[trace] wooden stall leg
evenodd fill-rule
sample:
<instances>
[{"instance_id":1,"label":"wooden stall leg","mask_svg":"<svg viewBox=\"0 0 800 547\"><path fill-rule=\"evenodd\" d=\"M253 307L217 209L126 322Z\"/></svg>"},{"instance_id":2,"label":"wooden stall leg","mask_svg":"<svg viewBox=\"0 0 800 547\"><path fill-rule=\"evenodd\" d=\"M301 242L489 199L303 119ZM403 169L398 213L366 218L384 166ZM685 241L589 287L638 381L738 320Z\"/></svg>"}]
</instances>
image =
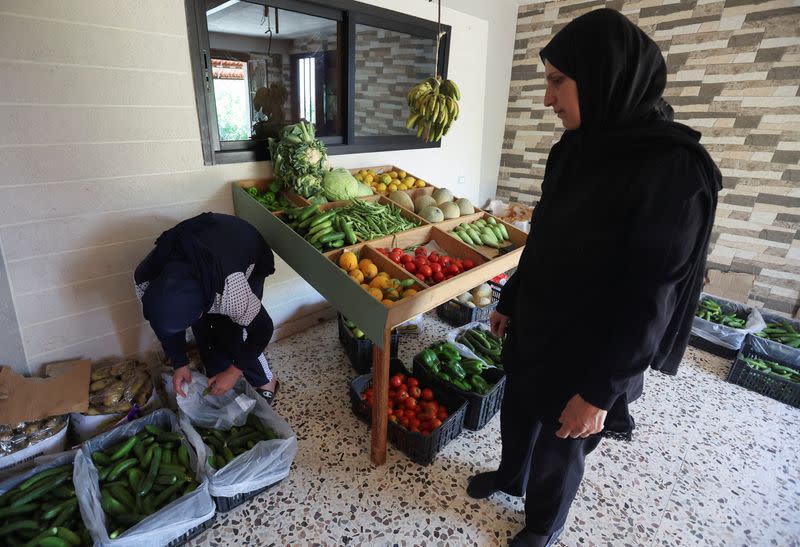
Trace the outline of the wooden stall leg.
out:
<instances>
[{"instance_id":1,"label":"wooden stall leg","mask_svg":"<svg viewBox=\"0 0 800 547\"><path fill-rule=\"evenodd\" d=\"M371 460L374 465L383 465L386 460L387 434L387 411L389 380L389 374L391 350L391 329L386 328L383 334L383 349L379 348L377 344L373 344L373 400L371 434Z\"/></svg>"}]
</instances>

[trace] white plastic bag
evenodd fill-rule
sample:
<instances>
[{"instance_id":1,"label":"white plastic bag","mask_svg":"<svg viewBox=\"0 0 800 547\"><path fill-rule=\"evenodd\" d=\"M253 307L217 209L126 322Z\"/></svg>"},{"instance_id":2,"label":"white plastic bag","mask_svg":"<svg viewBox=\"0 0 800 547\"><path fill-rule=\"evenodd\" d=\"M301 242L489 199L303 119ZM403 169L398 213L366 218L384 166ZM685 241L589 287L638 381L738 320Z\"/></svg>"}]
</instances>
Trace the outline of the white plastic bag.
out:
<instances>
[{"instance_id":1,"label":"white plastic bag","mask_svg":"<svg viewBox=\"0 0 800 547\"><path fill-rule=\"evenodd\" d=\"M249 397L243 393L238 393L235 388L220 396L202 394L208 386L208 379L196 371L192 376L192 382L183 388L187 397L177 397L177 404L181 413L189 416L194 424L215 429L229 429L234 426L240 426L244 424L249 413L256 404L256 399Z\"/></svg>"},{"instance_id":2,"label":"white plastic bag","mask_svg":"<svg viewBox=\"0 0 800 547\"><path fill-rule=\"evenodd\" d=\"M208 379L196 372L192 374L192 382L184 388L188 397L177 397L177 403L180 409L180 425L197 452L200 463L209 480L209 493L216 497L229 497L258 490L278 482L288 476L293 461L298 449L296 436L291 428L247 382L241 381L228 393L222 396L201 396L208 384ZM267 426L280 438L257 442L253 448L235 458L221 469L215 470L206 464L208 450L194 426L229 430L232 425L242 425L251 412Z\"/></svg>"},{"instance_id":3,"label":"white plastic bag","mask_svg":"<svg viewBox=\"0 0 800 547\"><path fill-rule=\"evenodd\" d=\"M766 324L759 311L739 303L731 301L701 292L700 301L707 298L717 301L725 314L735 312L739 315L748 315L744 329L739 329L711 322L694 316L691 334L728 349L737 350L741 348L747 334L759 332L765 328Z\"/></svg>"},{"instance_id":4,"label":"white plastic bag","mask_svg":"<svg viewBox=\"0 0 800 547\"><path fill-rule=\"evenodd\" d=\"M486 330L484 322L473 322L449 331L446 336L446 340L454 345L462 355L468 358L481 360L485 364L485 368L498 368L493 365L487 364L484 359L477 355L464 345L456 341L459 336L466 331L472 329L477 329Z\"/></svg>"},{"instance_id":5,"label":"white plastic bag","mask_svg":"<svg viewBox=\"0 0 800 547\"><path fill-rule=\"evenodd\" d=\"M193 491L145 518L113 540L108 537L105 514L101 507L98 472L91 459L93 451L104 449L135 434L149 424L171 431L181 432L175 413L165 409L160 409L144 417L116 428L84 443L75 458L74 483L81 486L77 491L80 509L85 523L97 546L148 547L167 544L212 518L215 512L215 506L208 490L208 482L203 475L199 460L193 449L188 449L191 466L201 484Z\"/></svg>"}]
</instances>

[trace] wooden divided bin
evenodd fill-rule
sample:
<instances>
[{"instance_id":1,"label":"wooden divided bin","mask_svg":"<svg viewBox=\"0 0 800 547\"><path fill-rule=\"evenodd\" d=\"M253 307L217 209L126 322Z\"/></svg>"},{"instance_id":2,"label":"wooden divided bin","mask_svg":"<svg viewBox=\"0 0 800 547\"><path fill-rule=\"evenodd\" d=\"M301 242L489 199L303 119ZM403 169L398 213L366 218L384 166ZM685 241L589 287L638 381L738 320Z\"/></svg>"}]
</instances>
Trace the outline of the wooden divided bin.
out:
<instances>
[{"instance_id":1,"label":"wooden divided bin","mask_svg":"<svg viewBox=\"0 0 800 547\"><path fill-rule=\"evenodd\" d=\"M352 282L357 283L375 299L387 306L391 306L396 302L412 296L428 287L400 266L383 255L370 245L360 244L325 253L327 257L339 267L342 274L347 276ZM340 260L343 254L348 251L356 255L358 262L358 267L353 269L352 264L342 264ZM375 268L361 267L361 262L365 259L370 260ZM379 280L381 271L389 275L384 281ZM400 281L400 285L395 285L391 283L392 278ZM410 288L413 292L407 293Z\"/></svg>"},{"instance_id":2,"label":"wooden divided bin","mask_svg":"<svg viewBox=\"0 0 800 547\"><path fill-rule=\"evenodd\" d=\"M245 190L254 187L261 193L266 191L274 180L274 178L265 178L261 179L248 179L237 182ZM290 189L284 189L281 193L288 201L298 207L304 207L310 204L308 201L300 196Z\"/></svg>"},{"instance_id":3,"label":"wooden divided bin","mask_svg":"<svg viewBox=\"0 0 800 547\"><path fill-rule=\"evenodd\" d=\"M487 213L483 212L454 219L447 220L443 222L436 224L436 227L445 232L451 237L463 242L460 238L451 233L455 228L462 224L469 224L481 219L485 219L494 218L495 224L502 224L510 239L500 243L500 249L485 245L471 245L471 248L487 258L492 259L512 251L523 247L526 243L528 234L509 224Z\"/></svg>"},{"instance_id":4,"label":"wooden divided bin","mask_svg":"<svg viewBox=\"0 0 800 547\"><path fill-rule=\"evenodd\" d=\"M370 246L376 249L387 248L385 249L399 248L409 253L414 254L410 249L423 246L432 242L442 250L447 256L464 260L470 260L474 267L487 263L488 259L464 243L450 236L434 225L402 233L370 242ZM400 266L404 271L409 272L401 263ZM452 277L457 279L462 272Z\"/></svg>"},{"instance_id":5,"label":"wooden divided bin","mask_svg":"<svg viewBox=\"0 0 800 547\"><path fill-rule=\"evenodd\" d=\"M359 171L368 170L373 172L377 175L387 174L393 172L399 173L401 171L406 172L406 177L410 177L414 178L414 183L421 180L425 183L425 187L431 186L429 182L416 176L416 175L396 166L390 165L385 165L381 166L363 167L348 170L355 176ZM388 190L382 193L385 195L390 192Z\"/></svg>"}]
</instances>

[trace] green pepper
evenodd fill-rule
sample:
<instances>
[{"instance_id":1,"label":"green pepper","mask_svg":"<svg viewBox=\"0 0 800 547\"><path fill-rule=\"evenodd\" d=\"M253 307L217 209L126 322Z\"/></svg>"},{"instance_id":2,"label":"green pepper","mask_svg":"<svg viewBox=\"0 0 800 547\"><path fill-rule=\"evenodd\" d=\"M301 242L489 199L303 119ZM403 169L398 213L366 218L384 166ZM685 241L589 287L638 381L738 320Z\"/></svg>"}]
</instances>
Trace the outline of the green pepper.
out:
<instances>
[{"instance_id":1,"label":"green pepper","mask_svg":"<svg viewBox=\"0 0 800 547\"><path fill-rule=\"evenodd\" d=\"M477 374L473 374L470 378L470 382L473 388L480 394L486 394L489 390L489 386L485 380L481 376Z\"/></svg>"},{"instance_id":2,"label":"green pepper","mask_svg":"<svg viewBox=\"0 0 800 547\"><path fill-rule=\"evenodd\" d=\"M466 377L466 372L462 366L457 362L453 360L444 361L444 365L448 374L452 377L461 380Z\"/></svg>"},{"instance_id":3,"label":"green pepper","mask_svg":"<svg viewBox=\"0 0 800 547\"><path fill-rule=\"evenodd\" d=\"M448 358L455 361L461 361L461 355L455 347L448 343L441 343L436 345L432 349L437 355L440 359L444 358Z\"/></svg>"},{"instance_id":4,"label":"green pepper","mask_svg":"<svg viewBox=\"0 0 800 547\"><path fill-rule=\"evenodd\" d=\"M472 386L467 382L463 379L452 379L451 382L452 383L457 387L463 391L467 392L472 391Z\"/></svg>"},{"instance_id":5,"label":"green pepper","mask_svg":"<svg viewBox=\"0 0 800 547\"><path fill-rule=\"evenodd\" d=\"M435 352L430 349L424 349L418 356L421 362L428 368L430 368L435 365L438 369L439 360Z\"/></svg>"},{"instance_id":6,"label":"green pepper","mask_svg":"<svg viewBox=\"0 0 800 547\"><path fill-rule=\"evenodd\" d=\"M465 370L466 373L472 375L479 374L483 371L484 365L482 361L475 359L465 359L460 362L461 367Z\"/></svg>"}]
</instances>

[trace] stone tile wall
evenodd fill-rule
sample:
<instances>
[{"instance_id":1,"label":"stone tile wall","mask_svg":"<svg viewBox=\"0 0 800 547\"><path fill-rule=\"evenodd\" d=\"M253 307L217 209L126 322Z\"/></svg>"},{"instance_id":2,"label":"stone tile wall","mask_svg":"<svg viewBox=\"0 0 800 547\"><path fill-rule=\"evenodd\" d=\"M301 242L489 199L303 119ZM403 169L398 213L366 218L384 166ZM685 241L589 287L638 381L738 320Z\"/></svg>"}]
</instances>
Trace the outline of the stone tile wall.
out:
<instances>
[{"instance_id":1,"label":"stone tile wall","mask_svg":"<svg viewBox=\"0 0 800 547\"><path fill-rule=\"evenodd\" d=\"M668 81L665 97L675 108L676 119L704 133L702 141L720 167L724 177L709 260L709 267L756 274L756 281L750 296L750 303L788 314L797 314L800 294L800 2L789 0L641 0L562 0L521 6L519 10L506 125L497 194L502 199L533 203L537 201L548 151L562 132L559 120L542 104L545 89L544 68L538 57L539 50L570 20L592 9L607 7L619 10L657 41L668 64Z\"/></svg>"}]
</instances>

